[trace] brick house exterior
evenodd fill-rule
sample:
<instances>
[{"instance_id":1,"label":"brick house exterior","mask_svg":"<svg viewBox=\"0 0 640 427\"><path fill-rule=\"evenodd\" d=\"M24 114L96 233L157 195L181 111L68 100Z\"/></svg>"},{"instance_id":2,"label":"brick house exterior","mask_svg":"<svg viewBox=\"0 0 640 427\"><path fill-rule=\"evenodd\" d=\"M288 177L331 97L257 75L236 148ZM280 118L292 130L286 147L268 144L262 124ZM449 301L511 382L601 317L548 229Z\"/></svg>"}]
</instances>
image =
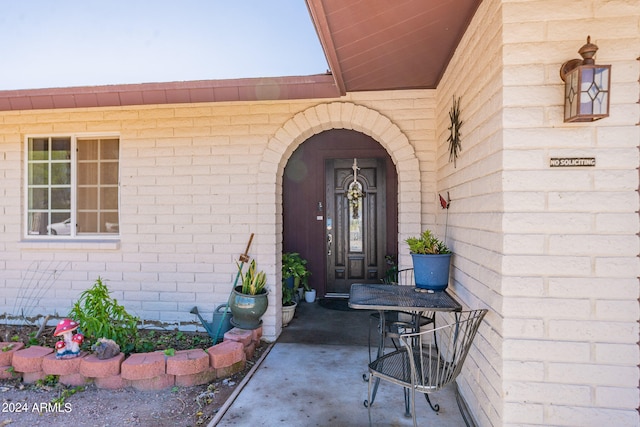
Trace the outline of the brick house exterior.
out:
<instances>
[{"instance_id":1,"label":"brick house exterior","mask_svg":"<svg viewBox=\"0 0 640 427\"><path fill-rule=\"evenodd\" d=\"M372 137L386 149L397 167L400 265L411 265L404 239L428 227L443 232L446 219L454 258L452 290L466 306L490 308L458 384L478 426L639 426L638 318L639 147L640 3L636 0L569 2L484 0L477 11L436 90L359 91L334 98L141 104L71 108L4 108L0 112L0 312L15 316L22 307L37 315L65 313L70 303L99 276L104 278L117 299L143 319L187 326L195 320L188 310L195 305L209 308L226 301L235 270L234 261L244 249L250 233L256 233L251 253L268 275L270 306L264 318L264 337L275 340L281 331L279 271L282 248L282 173L292 152L310 136L328 129L352 129ZM76 241L25 238L25 145L31 136L119 137L120 233L117 239ZM612 64L611 116L590 124L563 124L563 85L557 74L561 63L573 57L589 33L599 46L598 63ZM451 99L460 96L462 101L464 147L455 167L448 161L447 139ZM32 285L27 273L35 266L63 266L51 288L42 289L37 300L24 298L24 288ZM549 168L550 157L596 157L595 168ZM0 93L0 105L14 105L30 93ZM436 197L448 191L453 201L447 219Z\"/></svg>"}]
</instances>

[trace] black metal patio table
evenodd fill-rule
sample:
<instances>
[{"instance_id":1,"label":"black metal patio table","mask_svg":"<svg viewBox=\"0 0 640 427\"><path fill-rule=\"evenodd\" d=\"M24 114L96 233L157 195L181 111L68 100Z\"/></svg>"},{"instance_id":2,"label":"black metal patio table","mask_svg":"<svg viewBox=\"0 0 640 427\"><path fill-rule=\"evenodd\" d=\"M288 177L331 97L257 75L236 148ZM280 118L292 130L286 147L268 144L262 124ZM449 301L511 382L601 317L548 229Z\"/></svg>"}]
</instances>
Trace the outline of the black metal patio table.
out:
<instances>
[{"instance_id":1,"label":"black metal patio table","mask_svg":"<svg viewBox=\"0 0 640 427\"><path fill-rule=\"evenodd\" d=\"M463 310L461 304L445 291L433 291L411 286L380 284L353 284L350 289L349 307L355 309L378 310L380 314L381 330L385 330L385 311L402 311L412 313L414 317L413 324L418 324L419 317L426 312L458 312ZM380 339L378 347L377 358L383 357L385 341ZM372 395L369 405L373 404L379 382L377 378ZM405 415L411 416L408 405L407 393L405 389ZM434 408L430 401L430 406Z\"/></svg>"},{"instance_id":2,"label":"black metal patio table","mask_svg":"<svg viewBox=\"0 0 640 427\"><path fill-rule=\"evenodd\" d=\"M415 312L438 311L461 311L463 306L446 291L432 291L411 286L380 284L353 284L350 289L349 306L354 309L358 309L379 310L383 311L390 310L397 310Z\"/></svg>"}]
</instances>

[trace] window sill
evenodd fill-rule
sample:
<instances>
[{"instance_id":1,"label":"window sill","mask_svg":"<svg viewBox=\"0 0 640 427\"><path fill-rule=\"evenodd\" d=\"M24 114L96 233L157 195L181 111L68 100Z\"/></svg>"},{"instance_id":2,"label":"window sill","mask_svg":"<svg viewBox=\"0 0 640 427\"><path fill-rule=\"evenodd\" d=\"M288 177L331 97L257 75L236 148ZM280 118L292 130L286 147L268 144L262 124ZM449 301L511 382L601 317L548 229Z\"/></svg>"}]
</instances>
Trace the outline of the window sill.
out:
<instances>
[{"instance_id":1,"label":"window sill","mask_svg":"<svg viewBox=\"0 0 640 427\"><path fill-rule=\"evenodd\" d=\"M73 240L68 240L40 239L28 240L22 240L18 245L20 249L31 250L112 250L116 250L120 249L120 240L113 239L92 239L83 240L79 239Z\"/></svg>"}]
</instances>

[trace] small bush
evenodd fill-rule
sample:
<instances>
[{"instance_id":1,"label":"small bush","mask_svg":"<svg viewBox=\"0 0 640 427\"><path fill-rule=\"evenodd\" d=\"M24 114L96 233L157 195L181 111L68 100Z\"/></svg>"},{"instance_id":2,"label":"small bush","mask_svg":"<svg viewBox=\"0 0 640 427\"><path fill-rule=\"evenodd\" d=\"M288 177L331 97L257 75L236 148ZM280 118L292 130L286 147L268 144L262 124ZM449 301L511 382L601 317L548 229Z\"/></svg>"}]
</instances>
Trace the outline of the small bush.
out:
<instances>
[{"instance_id":1,"label":"small bush","mask_svg":"<svg viewBox=\"0 0 640 427\"><path fill-rule=\"evenodd\" d=\"M112 298L108 289L99 276L93 287L84 291L68 315L79 323L81 331L85 336L85 345L88 347L99 338L106 338L114 340L126 355L133 351L138 340L138 327L139 319L126 311L124 307L118 304L116 299Z\"/></svg>"}]
</instances>

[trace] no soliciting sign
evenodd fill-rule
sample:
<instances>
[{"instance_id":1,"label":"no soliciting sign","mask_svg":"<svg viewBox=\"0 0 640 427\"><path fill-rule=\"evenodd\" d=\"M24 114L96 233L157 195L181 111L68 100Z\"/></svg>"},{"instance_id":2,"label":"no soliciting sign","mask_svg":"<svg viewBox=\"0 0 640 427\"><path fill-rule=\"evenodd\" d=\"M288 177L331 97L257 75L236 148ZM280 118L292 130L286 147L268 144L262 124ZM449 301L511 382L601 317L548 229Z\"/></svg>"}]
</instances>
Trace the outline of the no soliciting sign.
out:
<instances>
[{"instance_id":1,"label":"no soliciting sign","mask_svg":"<svg viewBox=\"0 0 640 427\"><path fill-rule=\"evenodd\" d=\"M550 158L550 167L592 167L596 165L596 158Z\"/></svg>"}]
</instances>

